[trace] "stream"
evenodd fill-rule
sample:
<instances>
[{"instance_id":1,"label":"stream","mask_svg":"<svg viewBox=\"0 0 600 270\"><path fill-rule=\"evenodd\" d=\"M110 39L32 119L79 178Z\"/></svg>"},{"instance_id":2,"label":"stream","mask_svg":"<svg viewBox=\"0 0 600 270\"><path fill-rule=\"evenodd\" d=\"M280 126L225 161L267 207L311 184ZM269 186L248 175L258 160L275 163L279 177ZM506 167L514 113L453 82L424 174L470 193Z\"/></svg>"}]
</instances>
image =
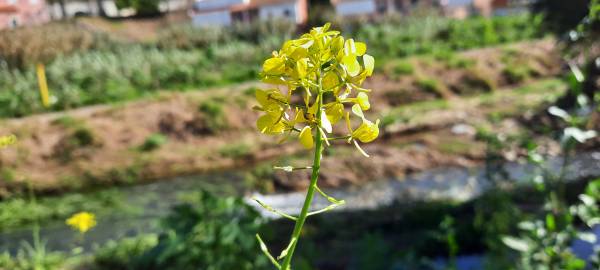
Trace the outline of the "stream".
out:
<instances>
[{"instance_id":1,"label":"stream","mask_svg":"<svg viewBox=\"0 0 600 270\"><path fill-rule=\"evenodd\" d=\"M40 230L41 238L46 242L48 250L68 251L76 247L76 243L88 250L111 239L117 239L144 233L159 232L159 219L166 215L171 207L181 202L181 195L203 189L219 194L244 196L251 205L256 205L251 198L255 197L279 210L291 214L297 214L304 200L305 192L297 192L274 194L244 194L243 183L244 171L233 171L192 176L180 177L147 184L119 188L128 205L141 209L140 213L129 215L105 215L98 217L98 225L86 234L84 242L79 234L70 229L62 222L49 223ZM432 169L424 172L413 174L403 179L384 179L377 181L372 181L360 186L352 186L331 190L324 190L328 195L345 200L346 204L332 211L372 210L391 205L395 202L448 200L457 201L465 201L475 198L492 186L485 173L485 166L471 168L450 167ZM573 159L566 173L567 179L588 179L600 176L600 151L579 154ZM0 232L0 252L9 250L12 254L21 247L23 242L32 242L32 228ZM533 169L531 165L516 163L507 163L502 165L510 177L518 182L527 183ZM312 205L313 210L324 208L330 204L326 199L317 194ZM552 158L547 165L556 172L560 171L561 158ZM574 243L579 255L589 252L591 248L581 243ZM257 207L262 215L269 218L279 218L276 214ZM465 256L468 265L477 259ZM596 228L595 233L600 239L600 228Z\"/></svg>"}]
</instances>

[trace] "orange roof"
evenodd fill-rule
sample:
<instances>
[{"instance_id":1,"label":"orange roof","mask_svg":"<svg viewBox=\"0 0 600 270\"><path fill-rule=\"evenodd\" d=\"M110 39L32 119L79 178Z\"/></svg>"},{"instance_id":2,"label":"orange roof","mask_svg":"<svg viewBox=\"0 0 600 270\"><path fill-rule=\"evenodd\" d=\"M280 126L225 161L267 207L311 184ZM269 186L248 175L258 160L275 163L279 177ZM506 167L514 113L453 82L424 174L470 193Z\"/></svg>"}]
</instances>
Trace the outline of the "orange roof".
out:
<instances>
[{"instance_id":1,"label":"orange roof","mask_svg":"<svg viewBox=\"0 0 600 270\"><path fill-rule=\"evenodd\" d=\"M13 5L4 4L0 4L0 13L14 13L18 11L18 10L17 6Z\"/></svg>"}]
</instances>

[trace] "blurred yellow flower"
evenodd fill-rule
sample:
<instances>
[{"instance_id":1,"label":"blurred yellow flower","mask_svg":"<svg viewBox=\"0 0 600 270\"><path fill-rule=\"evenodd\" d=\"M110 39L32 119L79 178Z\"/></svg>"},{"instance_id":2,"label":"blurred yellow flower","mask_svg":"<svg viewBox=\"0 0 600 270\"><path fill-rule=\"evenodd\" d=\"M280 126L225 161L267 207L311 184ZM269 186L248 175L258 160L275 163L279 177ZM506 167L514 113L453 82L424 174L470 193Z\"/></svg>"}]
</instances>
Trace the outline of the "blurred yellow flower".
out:
<instances>
[{"instance_id":1,"label":"blurred yellow flower","mask_svg":"<svg viewBox=\"0 0 600 270\"><path fill-rule=\"evenodd\" d=\"M17 139L15 135L8 135L6 136L0 136L0 148L5 148L3 147L9 146L15 144Z\"/></svg>"},{"instance_id":2,"label":"blurred yellow flower","mask_svg":"<svg viewBox=\"0 0 600 270\"><path fill-rule=\"evenodd\" d=\"M81 233L85 233L86 232L95 226L96 226L96 218L94 214L87 212L80 212L75 214L68 219L66 220L66 224L70 226L74 229L80 231Z\"/></svg>"}]
</instances>

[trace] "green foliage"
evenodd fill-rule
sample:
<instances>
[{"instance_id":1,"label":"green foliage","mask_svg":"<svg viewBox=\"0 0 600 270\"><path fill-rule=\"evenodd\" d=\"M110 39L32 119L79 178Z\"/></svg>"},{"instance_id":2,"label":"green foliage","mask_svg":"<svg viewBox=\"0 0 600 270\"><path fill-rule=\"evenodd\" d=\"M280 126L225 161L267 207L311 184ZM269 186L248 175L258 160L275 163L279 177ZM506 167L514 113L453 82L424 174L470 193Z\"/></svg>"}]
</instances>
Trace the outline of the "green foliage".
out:
<instances>
[{"instance_id":1,"label":"green foliage","mask_svg":"<svg viewBox=\"0 0 600 270\"><path fill-rule=\"evenodd\" d=\"M415 68L412 63L406 60L398 60L396 61L392 61L386 65L385 70L385 74L392 77L393 78L397 78L402 75L410 75L414 74L415 70Z\"/></svg>"},{"instance_id":2,"label":"green foliage","mask_svg":"<svg viewBox=\"0 0 600 270\"><path fill-rule=\"evenodd\" d=\"M537 18L527 15L486 18L470 18L463 20L446 19L436 16L421 18L406 17L382 22L374 25L368 24L360 27L356 30L358 38L371 44L370 49L374 51L374 55L379 57L402 56L431 53L436 51L453 50L461 50L540 37L542 33L539 29L540 22Z\"/></svg>"},{"instance_id":3,"label":"green foliage","mask_svg":"<svg viewBox=\"0 0 600 270\"><path fill-rule=\"evenodd\" d=\"M118 9L132 8L136 11L136 15L143 15L141 16L150 15L155 15L159 13L159 6L160 0L116 0L115 3Z\"/></svg>"},{"instance_id":4,"label":"green foliage","mask_svg":"<svg viewBox=\"0 0 600 270\"><path fill-rule=\"evenodd\" d=\"M168 139L167 137L161 134L157 133L153 134L152 134L146 138L144 142L139 148L142 151L151 151L155 150L159 148L166 143L167 143Z\"/></svg>"},{"instance_id":5,"label":"green foliage","mask_svg":"<svg viewBox=\"0 0 600 270\"><path fill-rule=\"evenodd\" d=\"M37 203L34 203L29 200L22 198L11 198L0 202L0 231L30 226L36 222L40 222L40 224L45 224L52 221L63 220L75 213L83 210L95 213L100 215L104 213L118 211L128 212L133 209L128 209L122 197L114 190L108 190L95 193L75 193L64 195L60 197L48 197L38 198Z\"/></svg>"},{"instance_id":6,"label":"green foliage","mask_svg":"<svg viewBox=\"0 0 600 270\"><path fill-rule=\"evenodd\" d=\"M252 149L248 144L241 142L243 143L239 143L227 145L219 149L219 152L221 156L234 159L243 157L247 156L252 153Z\"/></svg>"},{"instance_id":7,"label":"green foliage","mask_svg":"<svg viewBox=\"0 0 600 270\"><path fill-rule=\"evenodd\" d=\"M508 82L512 84L517 84L522 82L526 80L530 77L531 71L529 67L521 65L507 65L502 72Z\"/></svg>"},{"instance_id":8,"label":"green foliage","mask_svg":"<svg viewBox=\"0 0 600 270\"><path fill-rule=\"evenodd\" d=\"M211 100L203 102L198 106L198 110L204 114L205 118L205 122L209 131L214 134L218 133L224 129L228 127L227 119L224 110L223 106L223 102L216 99L211 99Z\"/></svg>"},{"instance_id":9,"label":"green foliage","mask_svg":"<svg viewBox=\"0 0 600 270\"><path fill-rule=\"evenodd\" d=\"M425 91L432 93L438 96L441 96L441 86L440 82L433 78L419 78L416 82L417 87L418 87Z\"/></svg>"},{"instance_id":10,"label":"green foliage","mask_svg":"<svg viewBox=\"0 0 600 270\"><path fill-rule=\"evenodd\" d=\"M21 247L13 258L8 252L0 253L0 269L5 270L52 270L61 268L65 262L65 255L61 253L48 251L46 248L46 243L41 240L39 236L39 228L35 227L33 231L33 244L23 242Z\"/></svg>"},{"instance_id":11,"label":"green foliage","mask_svg":"<svg viewBox=\"0 0 600 270\"><path fill-rule=\"evenodd\" d=\"M136 238L127 238L116 241L112 240L108 242L94 253L94 263L96 267L102 269L121 270L128 270L132 269L130 266L133 258L138 258L153 248L158 244L158 239L157 235L150 234L134 237Z\"/></svg>"},{"instance_id":12,"label":"green foliage","mask_svg":"<svg viewBox=\"0 0 600 270\"><path fill-rule=\"evenodd\" d=\"M0 55L7 63L0 62L0 117L17 117L45 111L40 101L35 71L30 65L39 57L25 49L34 44L41 49L30 49L46 56L40 58L53 60L46 65L50 93L53 101L50 110L60 110L87 105L127 100L150 94L157 90L212 86L227 83L239 82L256 78L261 56L273 51L284 40L296 32L292 24L276 21L266 23L242 24L227 28L193 28L188 25L173 26L161 32L155 44L145 45L131 45L110 41L100 35L87 33L74 26L73 31L52 31L41 28L27 34L19 34L19 39L13 38L13 32L1 32L7 42L1 42ZM477 47L534 38L540 35L532 18L527 16L511 16L500 18L482 19L474 18L458 21L433 17L421 18L411 17L395 21L391 20L373 24L358 24L355 30L357 38L368 41L370 51L384 59L402 56ZM483 40L485 29L493 25L496 39ZM461 67L471 65L466 61L459 59L448 63L453 66ZM391 72L409 73L410 68L402 66ZM60 45L46 46L54 43L54 32ZM53 33L53 35L40 35L36 32ZM33 59L23 59L30 54ZM51 52L46 48L58 48ZM14 52L13 56L4 56ZM61 25L56 28L65 28Z\"/></svg>"},{"instance_id":13,"label":"green foliage","mask_svg":"<svg viewBox=\"0 0 600 270\"><path fill-rule=\"evenodd\" d=\"M174 207L171 213L163 222L163 232L158 238L156 245L151 238L134 240L127 240L127 245L111 244L96 258L96 262L100 262L103 266L111 266L107 269L176 269L180 270L193 269L219 270L224 269L237 269L242 270L265 269L268 264L267 260L260 255L260 250L255 242L254 236L262 225L263 221L255 210L240 199L232 198L218 198L206 192L199 192L192 202Z\"/></svg>"}]
</instances>

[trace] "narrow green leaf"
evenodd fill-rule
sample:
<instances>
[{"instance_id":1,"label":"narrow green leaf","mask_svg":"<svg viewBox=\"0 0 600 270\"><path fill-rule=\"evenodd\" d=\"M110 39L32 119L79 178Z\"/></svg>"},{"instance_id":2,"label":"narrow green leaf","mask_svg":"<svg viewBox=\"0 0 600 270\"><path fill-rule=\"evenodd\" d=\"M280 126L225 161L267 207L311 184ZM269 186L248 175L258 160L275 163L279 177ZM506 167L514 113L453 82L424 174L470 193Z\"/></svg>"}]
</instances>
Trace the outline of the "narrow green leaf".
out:
<instances>
[{"instance_id":1,"label":"narrow green leaf","mask_svg":"<svg viewBox=\"0 0 600 270\"><path fill-rule=\"evenodd\" d=\"M270 253L266 245L259 235L260 234L256 234L256 237L260 245L261 251L268 257L272 264L278 268L279 269L281 269L281 267L279 263L277 261Z\"/></svg>"}]
</instances>

